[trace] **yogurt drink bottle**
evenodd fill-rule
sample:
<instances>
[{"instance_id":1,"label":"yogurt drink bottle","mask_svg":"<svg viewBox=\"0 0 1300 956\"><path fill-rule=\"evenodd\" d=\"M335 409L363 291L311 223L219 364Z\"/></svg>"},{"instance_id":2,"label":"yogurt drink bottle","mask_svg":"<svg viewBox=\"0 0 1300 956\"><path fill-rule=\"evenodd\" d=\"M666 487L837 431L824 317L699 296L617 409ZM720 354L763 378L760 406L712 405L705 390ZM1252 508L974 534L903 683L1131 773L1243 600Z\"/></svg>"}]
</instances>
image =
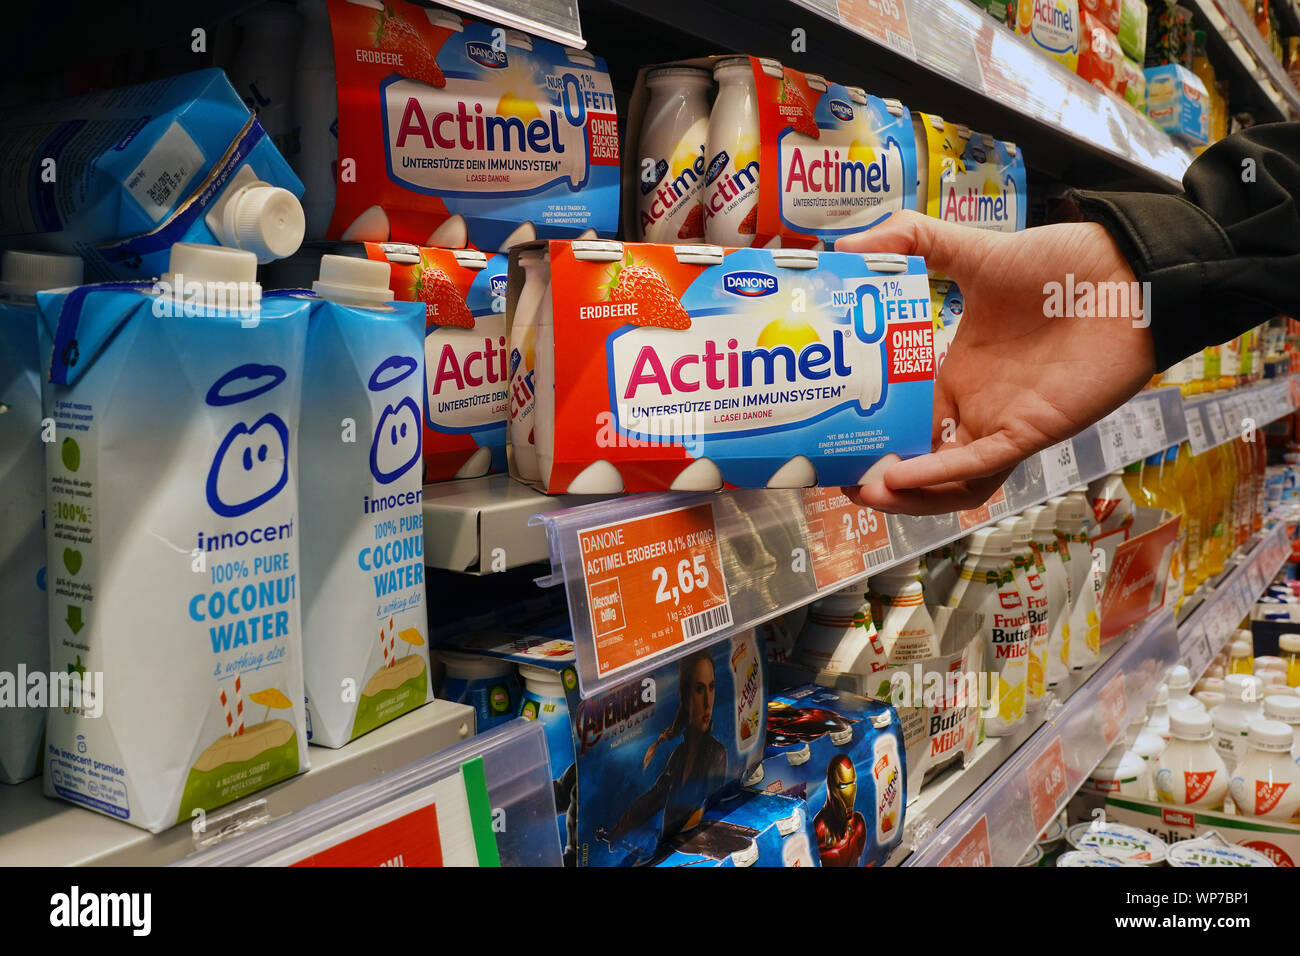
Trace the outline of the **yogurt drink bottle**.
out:
<instances>
[{"instance_id":1,"label":"yogurt drink bottle","mask_svg":"<svg viewBox=\"0 0 1300 956\"><path fill-rule=\"evenodd\" d=\"M1263 708L1263 716L1268 719L1282 722L1292 728L1293 736L1291 755L1296 761L1300 762L1300 697L1288 693L1270 695L1265 698Z\"/></svg>"},{"instance_id":2,"label":"yogurt drink bottle","mask_svg":"<svg viewBox=\"0 0 1300 956\"><path fill-rule=\"evenodd\" d=\"M1249 726L1247 735L1248 751L1233 773L1229 788L1237 814L1300 824L1300 766L1292 756L1293 736L1292 727L1280 721L1257 717Z\"/></svg>"},{"instance_id":3,"label":"yogurt drink bottle","mask_svg":"<svg viewBox=\"0 0 1300 956\"><path fill-rule=\"evenodd\" d=\"M703 206L707 138L710 112L708 97L712 82L707 71L682 67L667 67L650 71L645 81L651 93L639 139L640 155L636 158L639 220L639 237L642 241L663 243L700 242L704 240Z\"/></svg>"},{"instance_id":4,"label":"yogurt drink bottle","mask_svg":"<svg viewBox=\"0 0 1300 956\"><path fill-rule=\"evenodd\" d=\"M859 585L853 585L814 602L810 609L806 623L792 654L792 661L827 677L832 681L842 675L855 677L860 688L869 688L869 678L889 667L888 656L873 622L869 606Z\"/></svg>"},{"instance_id":5,"label":"yogurt drink bottle","mask_svg":"<svg viewBox=\"0 0 1300 956\"><path fill-rule=\"evenodd\" d=\"M1166 684L1160 683L1148 706L1148 713L1145 727L1149 732L1159 735L1168 742L1171 733L1170 728L1169 692Z\"/></svg>"},{"instance_id":6,"label":"yogurt drink bottle","mask_svg":"<svg viewBox=\"0 0 1300 956\"><path fill-rule=\"evenodd\" d=\"M42 439L42 362L35 292L81 284L83 267L78 257L8 250L0 261L0 541L0 673L11 675L20 694L25 692L28 674L49 673L48 612L46 588L45 507L45 445ZM41 765L41 742L45 719L43 708L7 706L0 707L0 783L18 783L36 775Z\"/></svg>"},{"instance_id":7,"label":"yogurt drink bottle","mask_svg":"<svg viewBox=\"0 0 1300 956\"><path fill-rule=\"evenodd\" d=\"M1213 710L1214 746L1229 770L1235 769L1236 764L1246 755L1248 727L1251 721L1261 716L1262 683L1252 675L1230 674L1224 678L1225 702Z\"/></svg>"},{"instance_id":8,"label":"yogurt drink bottle","mask_svg":"<svg viewBox=\"0 0 1300 956\"><path fill-rule=\"evenodd\" d=\"M759 181L759 128L757 100L751 63L748 57L727 57L714 64L713 75L718 87L717 97L709 117L706 153L704 204L705 236L708 243L732 247L752 246L756 234Z\"/></svg>"},{"instance_id":9,"label":"yogurt drink bottle","mask_svg":"<svg viewBox=\"0 0 1300 956\"><path fill-rule=\"evenodd\" d=\"M998 714L985 718L985 733L991 736L1003 736L1014 732L1025 720L1027 672L1031 632L1026 604L1017 587L1012 568L1012 542L1010 533L1006 528L994 526L979 529L968 537L968 553L948 606L982 614L986 666L997 675Z\"/></svg>"},{"instance_id":10,"label":"yogurt drink bottle","mask_svg":"<svg viewBox=\"0 0 1300 956\"><path fill-rule=\"evenodd\" d=\"M540 476L535 438L537 373L536 354L538 316L544 298L549 289L549 273L545 263L546 253L529 251L521 254L519 261L525 273L525 280L518 299L510 330L508 362L509 366L509 433L516 467L524 480L537 480Z\"/></svg>"},{"instance_id":11,"label":"yogurt drink bottle","mask_svg":"<svg viewBox=\"0 0 1300 956\"><path fill-rule=\"evenodd\" d=\"M302 589L304 632L304 676L312 743L336 748L424 704L431 698L424 579L422 508L422 407L425 304L393 301L388 262L327 254L321 260L306 348L301 427ZM339 422L351 418L362 440L340 442Z\"/></svg>"},{"instance_id":12,"label":"yogurt drink bottle","mask_svg":"<svg viewBox=\"0 0 1300 956\"><path fill-rule=\"evenodd\" d=\"M1150 799L1153 788L1150 768L1144 759L1129 748L1127 743L1122 740L1108 751L1087 779L1086 786L1097 793L1136 797L1140 799Z\"/></svg>"},{"instance_id":13,"label":"yogurt drink bottle","mask_svg":"<svg viewBox=\"0 0 1300 956\"><path fill-rule=\"evenodd\" d=\"M920 576L919 559L913 559L871 578L869 595L874 615L881 622L878 631L891 667L937 657L940 652L939 640L933 619L925 603Z\"/></svg>"},{"instance_id":14,"label":"yogurt drink bottle","mask_svg":"<svg viewBox=\"0 0 1300 956\"><path fill-rule=\"evenodd\" d=\"M1010 531L1012 536L1012 561L1013 573L1017 587L1026 604L1031 637L1029 646L1026 676L1027 707L1032 710L1042 705L1047 690L1046 675L1046 659L1050 635L1048 587L1046 567L1039 560L1031 545L1033 536L1033 518L1023 515L1001 520L997 525Z\"/></svg>"},{"instance_id":15,"label":"yogurt drink bottle","mask_svg":"<svg viewBox=\"0 0 1300 956\"><path fill-rule=\"evenodd\" d=\"M1070 552L1071 602L1069 656L1068 662L1071 669L1080 669L1090 666L1099 660L1100 638L1100 621L1098 605L1100 570L1093 557L1087 518L1090 510L1083 492L1076 490L1066 495L1057 510L1057 526L1058 542Z\"/></svg>"},{"instance_id":16,"label":"yogurt drink bottle","mask_svg":"<svg viewBox=\"0 0 1300 956\"><path fill-rule=\"evenodd\" d=\"M1049 687L1057 684L1069 674L1068 655L1070 592L1069 569L1062 555L1068 556L1068 552L1062 549L1055 532L1057 504L1055 499L1044 504L1031 507L1024 512L1032 524L1031 546L1038 564L1045 568L1045 573L1048 619L1048 642L1045 654L1045 681Z\"/></svg>"},{"instance_id":17,"label":"yogurt drink bottle","mask_svg":"<svg viewBox=\"0 0 1300 956\"><path fill-rule=\"evenodd\" d=\"M1221 809L1228 789L1228 771L1211 741L1214 735L1209 716L1195 711L1179 711L1171 716L1171 739L1160 757L1155 782L1157 798L1160 802L1216 810Z\"/></svg>"}]
</instances>

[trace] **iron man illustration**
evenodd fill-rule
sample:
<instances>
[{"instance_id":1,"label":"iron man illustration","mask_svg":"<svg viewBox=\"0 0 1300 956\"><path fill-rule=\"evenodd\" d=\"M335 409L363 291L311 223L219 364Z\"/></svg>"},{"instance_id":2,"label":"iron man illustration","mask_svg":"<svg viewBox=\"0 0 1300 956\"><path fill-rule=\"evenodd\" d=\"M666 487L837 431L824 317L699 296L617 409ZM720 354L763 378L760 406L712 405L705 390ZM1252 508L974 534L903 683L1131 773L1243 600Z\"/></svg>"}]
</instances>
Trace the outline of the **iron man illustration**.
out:
<instances>
[{"instance_id":1,"label":"iron man illustration","mask_svg":"<svg viewBox=\"0 0 1300 956\"><path fill-rule=\"evenodd\" d=\"M854 809L857 789L857 776L855 767L847 755L839 754L830 761L827 768L825 803L814 818L814 825L822 867L855 867L859 865L866 843L865 817Z\"/></svg>"}]
</instances>

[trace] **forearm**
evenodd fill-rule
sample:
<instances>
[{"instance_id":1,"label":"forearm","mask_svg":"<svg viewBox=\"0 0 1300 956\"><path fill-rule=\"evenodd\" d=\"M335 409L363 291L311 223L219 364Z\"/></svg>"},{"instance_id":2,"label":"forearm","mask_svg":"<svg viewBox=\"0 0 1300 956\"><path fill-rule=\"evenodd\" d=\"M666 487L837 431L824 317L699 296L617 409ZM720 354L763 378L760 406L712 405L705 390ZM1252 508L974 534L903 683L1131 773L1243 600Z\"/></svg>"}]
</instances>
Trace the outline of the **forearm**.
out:
<instances>
[{"instance_id":1,"label":"forearm","mask_svg":"<svg viewBox=\"0 0 1300 956\"><path fill-rule=\"evenodd\" d=\"M1219 343L1279 313L1300 314L1300 123L1281 123L1252 128L1213 145L1187 169L1183 195L1078 191L1074 194L1083 216L1107 227L1139 280L1150 283L1150 300L1147 304L1158 368L1163 369L1205 346Z\"/></svg>"}]
</instances>

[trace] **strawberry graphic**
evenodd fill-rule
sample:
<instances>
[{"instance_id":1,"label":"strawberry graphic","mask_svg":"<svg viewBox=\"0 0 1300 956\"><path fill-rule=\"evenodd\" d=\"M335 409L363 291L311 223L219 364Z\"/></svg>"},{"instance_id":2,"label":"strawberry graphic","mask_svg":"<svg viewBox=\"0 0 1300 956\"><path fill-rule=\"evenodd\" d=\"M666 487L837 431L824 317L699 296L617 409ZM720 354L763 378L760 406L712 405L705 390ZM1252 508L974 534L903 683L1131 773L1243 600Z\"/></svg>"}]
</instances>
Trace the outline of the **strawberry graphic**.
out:
<instances>
[{"instance_id":1,"label":"strawberry graphic","mask_svg":"<svg viewBox=\"0 0 1300 956\"><path fill-rule=\"evenodd\" d=\"M815 121L813 112L801 90L791 82L788 77L782 81L779 94L779 102L783 105L780 111L783 116L787 118L792 129L797 132L815 139L819 138L820 130Z\"/></svg>"},{"instance_id":2,"label":"strawberry graphic","mask_svg":"<svg viewBox=\"0 0 1300 956\"><path fill-rule=\"evenodd\" d=\"M677 233L677 238L683 240L700 239L704 236L703 213L703 205L695 204L689 213Z\"/></svg>"},{"instance_id":3,"label":"strawberry graphic","mask_svg":"<svg viewBox=\"0 0 1300 956\"><path fill-rule=\"evenodd\" d=\"M422 264L412 289L413 300L426 303L426 319L428 323L443 326L451 326L468 329L474 328L474 319L455 283L440 269Z\"/></svg>"},{"instance_id":4,"label":"strawberry graphic","mask_svg":"<svg viewBox=\"0 0 1300 956\"><path fill-rule=\"evenodd\" d=\"M402 67L397 71L400 75L439 88L445 87L446 81L444 74L438 66L434 55L410 21L396 11L392 3L385 2L383 11L376 12L373 42L376 49L387 52L399 54L402 58Z\"/></svg>"},{"instance_id":5,"label":"strawberry graphic","mask_svg":"<svg viewBox=\"0 0 1300 956\"><path fill-rule=\"evenodd\" d=\"M628 320L635 325L682 330L691 328L690 316L659 272L650 265L634 263L630 251L624 262L615 264L608 272L610 280L605 287L607 300L618 303L636 303L639 312Z\"/></svg>"},{"instance_id":6,"label":"strawberry graphic","mask_svg":"<svg viewBox=\"0 0 1300 956\"><path fill-rule=\"evenodd\" d=\"M756 228L758 208L756 204L750 210L741 222L737 228L738 233L742 235L752 235L756 234Z\"/></svg>"}]
</instances>

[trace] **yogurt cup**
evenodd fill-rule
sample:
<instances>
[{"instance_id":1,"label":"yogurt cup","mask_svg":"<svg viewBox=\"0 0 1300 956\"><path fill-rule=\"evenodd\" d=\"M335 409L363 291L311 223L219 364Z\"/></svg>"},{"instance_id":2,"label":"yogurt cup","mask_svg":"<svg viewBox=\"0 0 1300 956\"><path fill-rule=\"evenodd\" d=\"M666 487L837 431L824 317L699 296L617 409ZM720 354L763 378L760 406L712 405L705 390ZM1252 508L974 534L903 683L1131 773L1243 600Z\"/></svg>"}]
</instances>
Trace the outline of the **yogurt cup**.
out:
<instances>
[{"instance_id":1,"label":"yogurt cup","mask_svg":"<svg viewBox=\"0 0 1300 956\"><path fill-rule=\"evenodd\" d=\"M1167 844L1162 840L1139 828L1109 821L1086 821L1068 828L1066 835L1067 843L1079 850L1089 850L1125 865L1154 865L1163 862L1168 852Z\"/></svg>"},{"instance_id":2,"label":"yogurt cup","mask_svg":"<svg viewBox=\"0 0 1300 956\"><path fill-rule=\"evenodd\" d=\"M1249 848L1227 842L1214 830L1199 838L1178 842L1168 849L1167 864L1172 867L1208 867L1231 866L1237 867L1250 866L1275 867L1275 863L1264 854Z\"/></svg>"}]
</instances>

